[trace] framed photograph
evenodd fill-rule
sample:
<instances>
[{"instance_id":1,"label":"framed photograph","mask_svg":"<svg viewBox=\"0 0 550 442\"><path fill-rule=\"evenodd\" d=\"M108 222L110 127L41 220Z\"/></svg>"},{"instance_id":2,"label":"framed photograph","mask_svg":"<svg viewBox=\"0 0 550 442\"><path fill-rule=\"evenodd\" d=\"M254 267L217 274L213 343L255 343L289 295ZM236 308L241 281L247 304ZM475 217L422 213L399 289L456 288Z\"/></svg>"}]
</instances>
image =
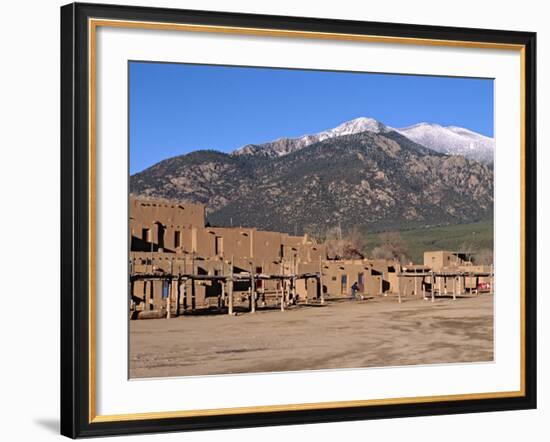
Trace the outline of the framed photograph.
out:
<instances>
[{"instance_id":1,"label":"framed photograph","mask_svg":"<svg viewBox=\"0 0 550 442\"><path fill-rule=\"evenodd\" d=\"M61 433L69 437L228 428L536 408L536 246L535 33L106 5L72 4L61 7L61 405Z\"/></svg>"}]
</instances>

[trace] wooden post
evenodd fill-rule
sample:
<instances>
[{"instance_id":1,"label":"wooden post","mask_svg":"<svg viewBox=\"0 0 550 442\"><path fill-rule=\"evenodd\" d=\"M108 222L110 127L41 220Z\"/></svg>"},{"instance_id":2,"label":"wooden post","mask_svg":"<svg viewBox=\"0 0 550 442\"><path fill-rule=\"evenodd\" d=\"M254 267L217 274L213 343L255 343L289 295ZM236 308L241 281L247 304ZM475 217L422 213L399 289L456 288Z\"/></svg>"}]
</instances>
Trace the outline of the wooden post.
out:
<instances>
[{"instance_id":1,"label":"wooden post","mask_svg":"<svg viewBox=\"0 0 550 442\"><path fill-rule=\"evenodd\" d=\"M414 296L416 297L418 294L417 283L417 279L418 279L416 275L415 274L414 281ZM416 271L415 272L416 274Z\"/></svg>"},{"instance_id":2,"label":"wooden post","mask_svg":"<svg viewBox=\"0 0 550 442\"><path fill-rule=\"evenodd\" d=\"M221 273L224 277L221 289L222 291L222 307L226 308L225 307L227 303L226 300L226 282L227 280L225 266L225 260L222 255L222 266Z\"/></svg>"},{"instance_id":3,"label":"wooden post","mask_svg":"<svg viewBox=\"0 0 550 442\"><path fill-rule=\"evenodd\" d=\"M438 282L438 291L440 297L442 293L442 277L440 274Z\"/></svg>"},{"instance_id":4,"label":"wooden post","mask_svg":"<svg viewBox=\"0 0 550 442\"><path fill-rule=\"evenodd\" d=\"M281 257L280 268L280 272L281 278L280 278L281 298L281 311L285 311L285 281L283 277L284 273L284 266L283 257Z\"/></svg>"},{"instance_id":5,"label":"wooden post","mask_svg":"<svg viewBox=\"0 0 550 442\"><path fill-rule=\"evenodd\" d=\"M169 271L167 297L166 307L167 309L167 319L171 319L171 307L172 287L172 278L173 266L173 262L174 261L170 260Z\"/></svg>"},{"instance_id":6,"label":"wooden post","mask_svg":"<svg viewBox=\"0 0 550 442\"><path fill-rule=\"evenodd\" d=\"M230 266L230 274L228 282L229 283L228 290L228 297L229 295L228 304L228 313L229 315L233 315L233 276L234 272L233 261L233 257L232 255Z\"/></svg>"},{"instance_id":7,"label":"wooden post","mask_svg":"<svg viewBox=\"0 0 550 442\"><path fill-rule=\"evenodd\" d=\"M195 311L196 307L196 297L195 284L195 280L193 276L191 278L191 310L194 311Z\"/></svg>"},{"instance_id":8,"label":"wooden post","mask_svg":"<svg viewBox=\"0 0 550 442\"><path fill-rule=\"evenodd\" d=\"M146 310L147 308L147 302L146 304L147 298L147 281L145 280L143 280L143 294L142 292L143 298L143 306L142 311Z\"/></svg>"},{"instance_id":9,"label":"wooden post","mask_svg":"<svg viewBox=\"0 0 550 442\"><path fill-rule=\"evenodd\" d=\"M426 294L425 291L425 285L424 276L422 276L421 284L422 290L422 292L423 300L427 300Z\"/></svg>"},{"instance_id":10,"label":"wooden post","mask_svg":"<svg viewBox=\"0 0 550 442\"><path fill-rule=\"evenodd\" d=\"M169 319L171 318L171 290L172 282L173 281L169 280L168 289L168 295L166 300L166 304L167 314L166 318Z\"/></svg>"},{"instance_id":11,"label":"wooden post","mask_svg":"<svg viewBox=\"0 0 550 442\"><path fill-rule=\"evenodd\" d=\"M456 276L453 276L453 301L456 301Z\"/></svg>"},{"instance_id":12,"label":"wooden post","mask_svg":"<svg viewBox=\"0 0 550 442\"><path fill-rule=\"evenodd\" d=\"M177 282L177 289L176 302L176 306L175 317L178 317L180 312L181 289L181 276L182 275L178 274Z\"/></svg>"},{"instance_id":13,"label":"wooden post","mask_svg":"<svg viewBox=\"0 0 550 442\"><path fill-rule=\"evenodd\" d=\"M184 276L183 281L183 308L184 312L188 309L187 290L187 276ZM187 255L184 255L184 275L187 275Z\"/></svg>"},{"instance_id":14,"label":"wooden post","mask_svg":"<svg viewBox=\"0 0 550 442\"><path fill-rule=\"evenodd\" d=\"M320 300L321 304L324 304L325 303L323 286L323 273L322 258L320 257L319 277L318 283L320 288Z\"/></svg>"},{"instance_id":15,"label":"wooden post","mask_svg":"<svg viewBox=\"0 0 550 442\"><path fill-rule=\"evenodd\" d=\"M196 300L195 281L195 277L194 279L195 271L195 256L193 251L192 260L191 283L191 310L195 312L196 306Z\"/></svg>"},{"instance_id":16,"label":"wooden post","mask_svg":"<svg viewBox=\"0 0 550 442\"><path fill-rule=\"evenodd\" d=\"M434 298L435 282L435 276L433 272L431 272L431 302L434 303L435 297Z\"/></svg>"},{"instance_id":17,"label":"wooden post","mask_svg":"<svg viewBox=\"0 0 550 442\"><path fill-rule=\"evenodd\" d=\"M280 308L283 313L285 309L284 294L284 279L280 277L279 282L281 291Z\"/></svg>"},{"instance_id":18,"label":"wooden post","mask_svg":"<svg viewBox=\"0 0 550 442\"><path fill-rule=\"evenodd\" d=\"M218 307L225 307L225 291L226 279L223 279L221 283L221 295L222 301L220 306Z\"/></svg>"},{"instance_id":19,"label":"wooden post","mask_svg":"<svg viewBox=\"0 0 550 442\"><path fill-rule=\"evenodd\" d=\"M183 280L183 308L184 312L187 311L188 307L188 302L187 295L188 297L187 288L187 283L188 279L186 276Z\"/></svg>"},{"instance_id":20,"label":"wooden post","mask_svg":"<svg viewBox=\"0 0 550 442\"><path fill-rule=\"evenodd\" d=\"M153 226L151 226L150 235L151 244L150 251L150 261L151 269L150 273L153 273L153 243L154 245L153 238Z\"/></svg>"},{"instance_id":21,"label":"wooden post","mask_svg":"<svg viewBox=\"0 0 550 442\"><path fill-rule=\"evenodd\" d=\"M253 269L253 263L251 263L250 266L250 309L251 313L255 313L256 309L256 294L255 281Z\"/></svg>"},{"instance_id":22,"label":"wooden post","mask_svg":"<svg viewBox=\"0 0 550 442\"><path fill-rule=\"evenodd\" d=\"M220 290L217 295L217 308L220 309L222 305L222 291L223 283L220 282L223 280L213 279L211 282L212 286L218 288L219 285ZM218 269L218 273L219 275L223 275L223 264L221 269ZM222 265L223 263L223 258L222 260ZM214 273L216 274L216 270Z\"/></svg>"},{"instance_id":23,"label":"wooden post","mask_svg":"<svg viewBox=\"0 0 550 442\"><path fill-rule=\"evenodd\" d=\"M402 302L401 297L401 293L403 280L403 276L400 277L402 278L398 278L398 302L400 303Z\"/></svg>"}]
</instances>

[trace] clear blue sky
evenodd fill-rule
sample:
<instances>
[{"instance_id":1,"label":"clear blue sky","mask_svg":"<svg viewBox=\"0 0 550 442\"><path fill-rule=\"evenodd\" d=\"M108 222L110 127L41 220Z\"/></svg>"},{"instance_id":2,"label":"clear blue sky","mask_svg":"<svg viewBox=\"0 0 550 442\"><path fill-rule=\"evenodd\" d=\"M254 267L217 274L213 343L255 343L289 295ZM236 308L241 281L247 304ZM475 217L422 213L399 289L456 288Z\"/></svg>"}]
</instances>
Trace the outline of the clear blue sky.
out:
<instances>
[{"instance_id":1,"label":"clear blue sky","mask_svg":"<svg viewBox=\"0 0 550 442\"><path fill-rule=\"evenodd\" d=\"M202 149L212 149L229 152L245 144L267 142L284 136L293 137L334 127L345 121L362 116L374 118L392 127L402 127L421 122L427 122L465 127L488 136L493 136L493 80L379 74L193 65L165 63L130 62L129 108L130 112L130 173L136 173L163 159Z\"/></svg>"}]
</instances>

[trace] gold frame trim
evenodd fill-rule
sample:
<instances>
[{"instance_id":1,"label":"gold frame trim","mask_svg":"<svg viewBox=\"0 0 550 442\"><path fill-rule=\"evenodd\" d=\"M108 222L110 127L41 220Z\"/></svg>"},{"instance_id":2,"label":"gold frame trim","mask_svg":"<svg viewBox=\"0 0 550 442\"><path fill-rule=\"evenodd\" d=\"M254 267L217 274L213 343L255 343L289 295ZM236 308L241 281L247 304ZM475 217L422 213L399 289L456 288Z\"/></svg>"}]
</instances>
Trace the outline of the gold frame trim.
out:
<instances>
[{"instance_id":1,"label":"gold frame trim","mask_svg":"<svg viewBox=\"0 0 550 442\"><path fill-rule=\"evenodd\" d=\"M451 401L523 397L526 391L525 378L525 312L525 191L525 133L526 127L525 114L526 100L525 61L525 45L467 41L413 38L337 33L329 33L257 28L150 22L89 18L88 22L89 48L89 123L89 233L89 368L89 423L96 423L205 416L234 415L250 413L325 409ZM95 231L96 185L96 33L98 26L109 27L244 35L318 39L394 44L407 44L427 46L459 47L519 51L520 55L520 180L521 206L520 247L520 275L521 281L520 300L520 390L514 391L394 398L259 406L138 413L103 415L96 415L96 301L95 297L96 291L95 279L96 267Z\"/></svg>"}]
</instances>

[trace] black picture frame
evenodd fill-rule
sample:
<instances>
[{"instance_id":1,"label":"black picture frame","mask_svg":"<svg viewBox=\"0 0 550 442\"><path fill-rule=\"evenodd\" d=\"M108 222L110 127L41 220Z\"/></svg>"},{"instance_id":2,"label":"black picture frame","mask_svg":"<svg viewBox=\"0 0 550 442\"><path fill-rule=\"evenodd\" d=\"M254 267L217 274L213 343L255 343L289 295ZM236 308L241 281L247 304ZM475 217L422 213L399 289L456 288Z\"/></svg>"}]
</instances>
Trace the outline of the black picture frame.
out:
<instances>
[{"instance_id":1,"label":"black picture frame","mask_svg":"<svg viewBox=\"0 0 550 442\"><path fill-rule=\"evenodd\" d=\"M61 7L61 434L72 438L139 433L232 428L433 415L536 408L536 129L536 33L369 22L156 8L74 3ZM274 29L323 33L335 33L520 45L524 46L524 196L524 285L525 291L524 314L524 396L426 402L417 402L357 407L346 407L189 417L174 417L96 422L90 419L89 335L90 331L89 289L90 275L90 246L87 232L90 225L89 151L89 85L88 81L89 55L89 18L96 18L167 23L179 23L263 29Z\"/></svg>"}]
</instances>

